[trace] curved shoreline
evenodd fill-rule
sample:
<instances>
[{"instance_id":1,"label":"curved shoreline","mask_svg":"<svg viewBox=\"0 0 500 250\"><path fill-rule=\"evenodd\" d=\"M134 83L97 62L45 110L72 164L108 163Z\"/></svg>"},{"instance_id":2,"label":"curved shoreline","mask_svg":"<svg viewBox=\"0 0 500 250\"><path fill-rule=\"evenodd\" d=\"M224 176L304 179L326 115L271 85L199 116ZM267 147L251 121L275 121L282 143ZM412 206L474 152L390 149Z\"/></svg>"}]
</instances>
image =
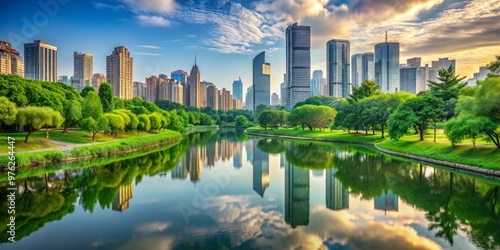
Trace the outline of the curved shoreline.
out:
<instances>
[{"instance_id":1,"label":"curved shoreline","mask_svg":"<svg viewBox=\"0 0 500 250\"><path fill-rule=\"evenodd\" d=\"M462 172L475 174L487 177L500 178L500 170L492 170L458 163L443 161L425 157L403 153L398 152L386 149L383 148L374 143L364 142L358 142L342 140L328 139L321 138L303 137L292 136L282 135L262 134L253 132L249 132L245 131L246 134L250 135L266 137L273 137L289 139L307 140L320 141L333 142L346 143L368 145L374 146L378 150L383 153L397 156L413 160L434 164L450 169L457 170Z\"/></svg>"}]
</instances>

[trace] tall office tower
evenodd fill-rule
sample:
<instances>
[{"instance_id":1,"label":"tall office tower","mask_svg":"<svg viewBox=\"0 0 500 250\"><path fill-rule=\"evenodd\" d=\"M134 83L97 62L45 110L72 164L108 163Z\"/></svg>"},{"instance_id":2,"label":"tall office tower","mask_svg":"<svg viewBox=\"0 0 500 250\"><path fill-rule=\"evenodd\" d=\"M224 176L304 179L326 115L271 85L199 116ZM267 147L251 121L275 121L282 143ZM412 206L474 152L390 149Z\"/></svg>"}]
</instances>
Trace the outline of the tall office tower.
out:
<instances>
[{"instance_id":1,"label":"tall office tower","mask_svg":"<svg viewBox=\"0 0 500 250\"><path fill-rule=\"evenodd\" d=\"M295 23L287 27L286 32L286 60L287 92L287 110L291 110L295 105L297 103L305 100L310 97L310 74L311 76L310 68L311 64L310 47L310 26L299 26Z\"/></svg>"},{"instance_id":2,"label":"tall office tower","mask_svg":"<svg viewBox=\"0 0 500 250\"><path fill-rule=\"evenodd\" d=\"M80 52L74 52L74 86L79 93L85 86L91 86L92 82L93 68L93 55Z\"/></svg>"},{"instance_id":3,"label":"tall office tower","mask_svg":"<svg viewBox=\"0 0 500 250\"><path fill-rule=\"evenodd\" d=\"M145 78L148 95L147 93L147 100L151 102L155 102L158 97L158 79L156 76L153 76Z\"/></svg>"},{"instance_id":4,"label":"tall office tower","mask_svg":"<svg viewBox=\"0 0 500 250\"><path fill-rule=\"evenodd\" d=\"M241 80L241 78L238 79L240 80L236 80L234 81L232 86L233 90L233 98L238 100L243 101L243 84Z\"/></svg>"},{"instance_id":5,"label":"tall office tower","mask_svg":"<svg viewBox=\"0 0 500 250\"><path fill-rule=\"evenodd\" d=\"M217 87L213 84L209 84L208 86L207 84L207 106L217 110L218 109L219 109L218 103L219 101L218 95L218 91Z\"/></svg>"},{"instance_id":6,"label":"tall office tower","mask_svg":"<svg viewBox=\"0 0 500 250\"><path fill-rule=\"evenodd\" d=\"M19 53L17 50L11 49L11 74L13 74L17 75L21 77L24 77L24 64L22 58L21 58Z\"/></svg>"},{"instance_id":7,"label":"tall office tower","mask_svg":"<svg viewBox=\"0 0 500 250\"><path fill-rule=\"evenodd\" d=\"M333 210L340 210L349 208L349 193L348 189L344 187L341 181L337 179L335 175L336 175L337 169L326 169L326 208Z\"/></svg>"},{"instance_id":8,"label":"tall office tower","mask_svg":"<svg viewBox=\"0 0 500 250\"><path fill-rule=\"evenodd\" d=\"M364 52L362 58L362 82L366 80L375 80L375 76L374 71L375 73L374 67L375 69L374 60L374 53L370 52Z\"/></svg>"},{"instance_id":9,"label":"tall office tower","mask_svg":"<svg viewBox=\"0 0 500 250\"><path fill-rule=\"evenodd\" d=\"M263 198L265 190L269 185L270 181L269 174L269 153L264 152L260 149L254 143L253 148L254 152L252 161L253 169L253 189Z\"/></svg>"},{"instance_id":10,"label":"tall office tower","mask_svg":"<svg viewBox=\"0 0 500 250\"><path fill-rule=\"evenodd\" d=\"M200 82L200 92L199 96L200 102L200 107L206 107L207 105L207 93L208 85L213 83L205 81L204 81L202 82Z\"/></svg>"},{"instance_id":11,"label":"tall office tower","mask_svg":"<svg viewBox=\"0 0 500 250\"><path fill-rule=\"evenodd\" d=\"M281 101L281 105L285 106L286 108L286 99L287 90L286 85L287 87L286 80L286 74L284 74L283 78L284 78L283 82L280 85L280 91Z\"/></svg>"},{"instance_id":12,"label":"tall office tower","mask_svg":"<svg viewBox=\"0 0 500 250\"><path fill-rule=\"evenodd\" d=\"M387 42L387 36L386 34L386 41L375 45L375 82L381 86L381 92L392 93L400 91L400 72L399 70L400 66L399 62L400 52L400 44L396 42Z\"/></svg>"},{"instance_id":13,"label":"tall office tower","mask_svg":"<svg viewBox=\"0 0 500 250\"><path fill-rule=\"evenodd\" d=\"M107 81L111 86L113 90L114 95L122 99L133 99L133 59L130 55L130 53L127 48L123 46L118 46L120 47L115 47L113 51L110 55L106 57L106 73Z\"/></svg>"},{"instance_id":14,"label":"tall office tower","mask_svg":"<svg viewBox=\"0 0 500 250\"><path fill-rule=\"evenodd\" d=\"M120 185L115 196L115 198L112 204L112 210L116 211L123 212L129 208L129 202L133 197L133 186L131 182L130 184L126 185Z\"/></svg>"},{"instance_id":15,"label":"tall office tower","mask_svg":"<svg viewBox=\"0 0 500 250\"><path fill-rule=\"evenodd\" d=\"M176 80L182 84L186 84L187 82L188 73L182 70L178 70L171 72L171 79L175 79Z\"/></svg>"},{"instance_id":16,"label":"tall office tower","mask_svg":"<svg viewBox=\"0 0 500 250\"><path fill-rule=\"evenodd\" d=\"M43 41L39 40L35 40L34 43L28 43L24 44L25 75L26 78L45 81L56 82L57 80L57 47L50 45Z\"/></svg>"},{"instance_id":17,"label":"tall office tower","mask_svg":"<svg viewBox=\"0 0 500 250\"><path fill-rule=\"evenodd\" d=\"M432 64L432 69L433 69L437 71L441 69L448 69L450 65L453 65L453 67L456 71L456 61L453 59L450 60L449 58L439 58L438 61L432 61L431 66Z\"/></svg>"},{"instance_id":18,"label":"tall office tower","mask_svg":"<svg viewBox=\"0 0 500 250\"><path fill-rule=\"evenodd\" d=\"M97 93L101 83L107 82L106 81L106 76L104 74L100 73L94 73L92 77L92 86Z\"/></svg>"},{"instance_id":19,"label":"tall office tower","mask_svg":"<svg viewBox=\"0 0 500 250\"><path fill-rule=\"evenodd\" d=\"M273 92L271 96L271 105L280 105L280 99L277 93Z\"/></svg>"},{"instance_id":20,"label":"tall office tower","mask_svg":"<svg viewBox=\"0 0 500 250\"><path fill-rule=\"evenodd\" d=\"M329 96L340 98L347 98L351 91L350 80L350 42L346 40L340 40L334 39L327 42L327 79L329 92Z\"/></svg>"},{"instance_id":21,"label":"tall office tower","mask_svg":"<svg viewBox=\"0 0 500 250\"><path fill-rule=\"evenodd\" d=\"M247 88L247 92L245 98L245 109L248 110L253 110L253 86L251 86Z\"/></svg>"},{"instance_id":22,"label":"tall office tower","mask_svg":"<svg viewBox=\"0 0 500 250\"><path fill-rule=\"evenodd\" d=\"M271 68L270 64L265 62L265 52L262 52L256 56L253 60L253 106L252 110L255 111L255 109L258 105L263 104L269 106L270 104L270 78Z\"/></svg>"},{"instance_id":23,"label":"tall office tower","mask_svg":"<svg viewBox=\"0 0 500 250\"><path fill-rule=\"evenodd\" d=\"M1 41L0 42L0 74L11 74L12 71L11 66L12 68L11 55L11 44L7 42Z\"/></svg>"},{"instance_id":24,"label":"tall office tower","mask_svg":"<svg viewBox=\"0 0 500 250\"><path fill-rule=\"evenodd\" d=\"M189 91L189 106L192 106L198 108L200 107L200 72L199 68L196 63L196 57L195 59L195 63L192 68L189 76L187 80L187 83Z\"/></svg>"},{"instance_id":25,"label":"tall office tower","mask_svg":"<svg viewBox=\"0 0 500 250\"><path fill-rule=\"evenodd\" d=\"M302 168L293 166L288 162L285 167L285 221L293 228L300 225L309 225L309 202L310 180L309 169Z\"/></svg>"},{"instance_id":26,"label":"tall office tower","mask_svg":"<svg viewBox=\"0 0 500 250\"><path fill-rule=\"evenodd\" d=\"M327 87L326 84L327 80L324 78L323 77L323 71L321 70L314 70L313 73L313 77L311 80L311 96L322 95L324 95L325 89Z\"/></svg>"},{"instance_id":27,"label":"tall office tower","mask_svg":"<svg viewBox=\"0 0 500 250\"><path fill-rule=\"evenodd\" d=\"M356 54L351 57L351 66L352 86L359 87L364 81L369 80L374 80L374 53L370 52L366 52L364 53Z\"/></svg>"},{"instance_id":28,"label":"tall office tower","mask_svg":"<svg viewBox=\"0 0 500 250\"><path fill-rule=\"evenodd\" d=\"M387 191L383 191L385 192L380 196L374 198L374 208L377 210L384 210L385 212L390 211L398 211L398 195L394 194L391 190Z\"/></svg>"},{"instance_id":29,"label":"tall office tower","mask_svg":"<svg viewBox=\"0 0 500 250\"><path fill-rule=\"evenodd\" d=\"M146 85L147 84L135 81L133 83L133 93L134 97L141 97L143 100L147 94L146 87Z\"/></svg>"}]
</instances>

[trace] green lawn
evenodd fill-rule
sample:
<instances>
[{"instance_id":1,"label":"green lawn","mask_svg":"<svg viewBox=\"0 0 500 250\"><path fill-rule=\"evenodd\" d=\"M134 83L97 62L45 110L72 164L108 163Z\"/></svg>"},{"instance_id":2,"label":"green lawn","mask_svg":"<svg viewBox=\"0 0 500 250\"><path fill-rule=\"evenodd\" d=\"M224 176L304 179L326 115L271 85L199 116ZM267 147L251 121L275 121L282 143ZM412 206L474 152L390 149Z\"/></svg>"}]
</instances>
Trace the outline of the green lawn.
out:
<instances>
[{"instance_id":1,"label":"green lawn","mask_svg":"<svg viewBox=\"0 0 500 250\"><path fill-rule=\"evenodd\" d=\"M470 141L466 141L460 145L453 147L444 134L442 129L437 129L436 138L436 143L433 142L433 130L431 129L426 133L424 141L419 141L419 134L408 134L397 141L387 139L381 140L380 131L373 135L370 132L368 135L362 134L349 134L345 131L336 130L331 132L329 130L323 131L318 131L283 129L265 130L259 127L255 128L249 128L245 131L273 135L285 135L302 137L307 138L320 138L344 141L375 143L382 148L394 151L446 161L459 163L493 169L500 169L500 149L497 149L492 143L478 140L475 149Z\"/></svg>"},{"instance_id":2,"label":"green lawn","mask_svg":"<svg viewBox=\"0 0 500 250\"><path fill-rule=\"evenodd\" d=\"M5 153L9 151L8 146L8 137L15 138L15 152L19 152L29 150L34 150L48 148L56 147L57 145L46 142L45 136L45 132L41 133L36 133L31 135L28 141L28 143L24 143L24 138L25 140L26 133L0 133L0 153Z\"/></svg>"}]
</instances>

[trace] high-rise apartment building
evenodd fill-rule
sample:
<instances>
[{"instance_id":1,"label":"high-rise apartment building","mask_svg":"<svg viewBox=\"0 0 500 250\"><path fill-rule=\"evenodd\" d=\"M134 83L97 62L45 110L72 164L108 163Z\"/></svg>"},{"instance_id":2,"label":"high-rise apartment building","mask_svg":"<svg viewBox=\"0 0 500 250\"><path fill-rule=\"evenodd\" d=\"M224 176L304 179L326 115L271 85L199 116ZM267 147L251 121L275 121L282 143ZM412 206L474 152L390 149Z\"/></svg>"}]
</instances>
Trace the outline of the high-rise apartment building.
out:
<instances>
[{"instance_id":1,"label":"high-rise apartment building","mask_svg":"<svg viewBox=\"0 0 500 250\"><path fill-rule=\"evenodd\" d=\"M385 41L387 42L376 44L375 47L375 82L381 86L380 91L387 93L392 93L400 91L400 72L399 70L400 66L399 62L400 52L400 44L396 42L389 42Z\"/></svg>"},{"instance_id":2,"label":"high-rise apartment building","mask_svg":"<svg viewBox=\"0 0 500 250\"><path fill-rule=\"evenodd\" d=\"M219 96L217 87L213 84L209 84L208 86L207 84L207 89L206 100L207 98L206 104L208 107L212 107L214 109L219 109L219 104L218 106L219 100Z\"/></svg>"},{"instance_id":3,"label":"high-rise apartment building","mask_svg":"<svg viewBox=\"0 0 500 250\"><path fill-rule=\"evenodd\" d=\"M17 50L11 49L11 74L13 74L17 75L21 77L24 77L24 64L22 58L21 58L19 53Z\"/></svg>"},{"instance_id":4,"label":"high-rise apartment building","mask_svg":"<svg viewBox=\"0 0 500 250\"><path fill-rule=\"evenodd\" d=\"M157 76L150 76L152 77L148 77L145 79L147 91L148 92L146 101L147 100L151 102L155 102L158 97L158 80Z\"/></svg>"},{"instance_id":5,"label":"high-rise apartment building","mask_svg":"<svg viewBox=\"0 0 500 250\"><path fill-rule=\"evenodd\" d=\"M93 66L93 55L80 52L74 52L74 78L73 85L79 93L85 86L92 86Z\"/></svg>"},{"instance_id":6,"label":"high-rise apartment building","mask_svg":"<svg viewBox=\"0 0 500 250\"><path fill-rule=\"evenodd\" d=\"M233 101L232 95L230 91L224 88L223 89L218 91L219 93L219 105L218 103L219 109L226 111L228 111L233 109Z\"/></svg>"},{"instance_id":7,"label":"high-rise apartment building","mask_svg":"<svg viewBox=\"0 0 500 250\"><path fill-rule=\"evenodd\" d=\"M295 23L287 27L286 32L286 60L287 92L286 99L287 97L287 109L290 110L294 107L296 103L303 101L310 97L310 74L311 76L310 68L311 64L310 47L311 44L310 39L310 26L299 26Z\"/></svg>"},{"instance_id":8,"label":"high-rise apartment building","mask_svg":"<svg viewBox=\"0 0 500 250\"><path fill-rule=\"evenodd\" d=\"M92 77L92 86L97 93L101 83L107 82L106 81L106 76L104 74L100 73L94 73Z\"/></svg>"},{"instance_id":9,"label":"high-rise apartment building","mask_svg":"<svg viewBox=\"0 0 500 250\"><path fill-rule=\"evenodd\" d=\"M241 80L241 78L238 78L240 79L234 81L232 86L233 92L233 98L238 100L243 101L243 84Z\"/></svg>"},{"instance_id":10,"label":"high-rise apartment building","mask_svg":"<svg viewBox=\"0 0 500 250\"><path fill-rule=\"evenodd\" d=\"M350 41L334 39L327 42L327 80L328 84L329 96L340 98L347 98L351 91L350 76Z\"/></svg>"},{"instance_id":11,"label":"high-rise apartment building","mask_svg":"<svg viewBox=\"0 0 500 250\"><path fill-rule=\"evenodd\" d=\"M130 53L127 48L123 46L118 46L120 47L115 47L113 51L110 55L106 57L106 73L107 81L111 86L113 90L114 95L122 99L133 99L133 59L130 55Z\"/></svg>"},{"instance_id":12,"label":"high-rise apartment building","mask_svg":"<svg viewBox=\"0 0 500 250\"><path fill-rule=\"evenodd\" d=\"M201 107L200 98L200 71L198 65L197 66L196 61L195 59L195 63L192 68L189 76L187 80L188 89L189 93L189 106L192 106L197 108Z\"/></svg>"},{"instance_id":13,"label":"high-rise apartment building","mask_svg":"<svg viewBox=\"0 0 500 250\"><path fill-rule=\"evenodd\" d=\"M24 44L25 76L26 78L45 81L56 82L58 78L57 77L57 47L50 45L43 41L39 40L35 40L34 43L28 43Z\"/></svg>"},{"instance_id":14,"label":"high-rise apartment building","mask_svg":"<svg viewBox=\"0 0 500 250\"><path fill-rule=\"evenodd\" d=\"M12 67L11 58L11 47L10 43L2 41L0 41L0 74L11 74L11 65Z\"/></svg>"},{"instance_id":15,"label":"high-rise apartment building","mask_svg":"<svg viewBox=\"0 0 500 250\"><path fill-rule=\"evenodd\" d=\"M311 96L322 95L324 95L325 91L327 88L326 84L327 82L326 78L323 77L323 71L321 70L314 70L313 73L313 77L311 80Z\"/></svg>"},{"instance_id":16,"label":"high-rise apartment building","mask_svg":"<svg viewBox=\"0 0 500 250\"><path fill-rule=\"evenodd\" d=\"M456 71L456 62L454 59L444 58L439 58L438 61L433 61L431 62L432 68L433 69L437 71L441 69L448 69L450 65L453 65L453 67Z\"/></svg>"},{"instance_id":17,"label":"high-rise apartment building","mask_svg":"<svg viewBox=\"0 0 500 250\"><path fill-rule=\"evenodd\" d=\"M271 68L270 64L265 62L265 52L260 52L253 60L253 106L252 110L255 111L255 109L258 105L263 104L269 106L270 104L270 78Z\"/></svg>"},{"instance_id":18,"label":"high-rise apartment building","mask_svg":"<svg viewBox=\"0 0 500 250\"><path fill-rule=\"evenodd\" d=\"M207 105L207 88L209 84L213 84L211 82L203 81L201 82L200 83L200 91L199 93L200 107L206 107Z\"/></svg>"},{"instance_id":19,"label":"high-rise apartment building","mask_svg":"<svg viewBox=\"0 0 500 250\"><path fill-rule=\"evenodd\" d=\"M374 73L374 53L370 52L356 54L351 57L351 76L352 86L357 87L361 86L362 83L367 80L375 80Z\"/></svg>"},{"instance_id":20,"label":"high-rise apartment building","mask_svg":"<svg viewBox=\"0 0 500 250\"><path fill-rule=\"evenodd\" d=\"M133 92L134 97L140 97L145 100L147 97L147 90L146 85L147 84L135 81L133 83Z\"/></svg>"},{"instance_id":21,"label":"high-rise apartment building","mask_svg":"<svg viewBox=\"0 0 500 250\"><path fill-rule=\"evenodd\" d=\"M237 110L242 110L243 108L243 102L237 99L233 99L232 102L232 109Z\"/></svg>"}]
</instances>

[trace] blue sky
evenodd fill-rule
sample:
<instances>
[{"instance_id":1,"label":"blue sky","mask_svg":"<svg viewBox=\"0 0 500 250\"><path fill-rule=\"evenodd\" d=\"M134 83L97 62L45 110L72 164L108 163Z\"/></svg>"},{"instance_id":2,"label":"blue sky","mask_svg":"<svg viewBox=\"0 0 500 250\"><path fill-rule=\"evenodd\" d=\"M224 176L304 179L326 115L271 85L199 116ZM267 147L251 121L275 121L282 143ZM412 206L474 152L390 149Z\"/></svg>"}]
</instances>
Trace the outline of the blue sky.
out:
<instances>
[{"instance_id":1,"label":"blue sky","mask_svg":"<svg viewBox=\"0 0 500 250\"><path fill-rule=\"evenodd\" d=\"M212 81L220 88L230 88L234 79L242 78L245 89L251 84L251 63L254 56L265 50L272 69L271 90L278 93L285 69L285 52L284 31L286 26L294 22L312 26L312 70L325 68L325 42L331 39L349 39L351 43L351 54L372 51L374 44L383 41L385 29L389 31L389 40L401 42L401 63L407 58L419 56L425 64L440 57L456 58L458 73L469 77L482 66L493 60L495 55L500 53L500 1L492 0L463 1L441 0L414 0L408 1L386 0L285 0L240 1L220 0L100 0L90 1L64 0L18 1L10 0L2 5L5 10L0 17L0 40L11 42L14 48L23 53L23 43L40 39L58 47L58 75L73 75L73 51L80 51L94 55L94 73L105 73L105 58L116 46L125 45L134 57L134 80L144 82L145 77L182 69L189 72L196 54L202 80Z\"/></svg>"}]
</instances>

